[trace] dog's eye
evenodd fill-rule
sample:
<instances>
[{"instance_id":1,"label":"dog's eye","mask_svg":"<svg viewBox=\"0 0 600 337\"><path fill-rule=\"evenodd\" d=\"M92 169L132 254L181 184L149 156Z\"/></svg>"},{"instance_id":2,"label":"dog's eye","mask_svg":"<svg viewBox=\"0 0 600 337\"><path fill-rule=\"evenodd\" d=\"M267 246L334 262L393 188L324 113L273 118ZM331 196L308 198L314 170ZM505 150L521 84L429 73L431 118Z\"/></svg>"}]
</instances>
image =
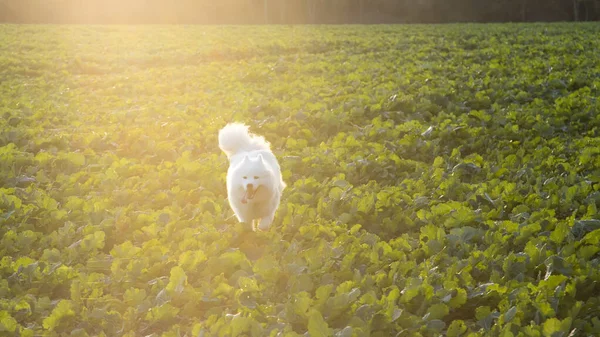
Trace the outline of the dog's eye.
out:
<instances>
[{"instance_id":1,"label":"dog's eye","mask_svg":"<svg viewBox=\"0 0 600 337\"><path fill-rule=\"evenodd\" d=\"M252 177L255 179L259 179L259 177L257 176Z\"/></svg>"},{"instance_id":2,"label":"dog's eye","mask_svg":"<svg viewBox=\"0 0 600 337\"><path fill-rule=\"evenodd\" d=\"M247 176L243 176L243 179L247 179Z\"/></svg>"}]
</instances>

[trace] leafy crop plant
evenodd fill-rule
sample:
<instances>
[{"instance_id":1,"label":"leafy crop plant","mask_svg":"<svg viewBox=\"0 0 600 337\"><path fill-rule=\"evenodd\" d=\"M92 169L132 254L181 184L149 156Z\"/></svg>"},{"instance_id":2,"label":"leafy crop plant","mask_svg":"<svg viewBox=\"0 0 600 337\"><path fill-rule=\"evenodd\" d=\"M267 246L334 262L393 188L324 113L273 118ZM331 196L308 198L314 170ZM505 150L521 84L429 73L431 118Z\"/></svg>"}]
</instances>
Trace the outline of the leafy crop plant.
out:
<instances>
[{"instance_id":1,"label":"leafy crop plant","mask_svg":"<svg viewBox=\"0 0 600 337\"><path fill-rule=\"evenodd\" d=\"M600 27L597 23L476 25L224 27L194 26L82 26L0 25L0 336L340 336L557 337L600 336L600 65ZM225 179L227 160L217 147L217 132L227 121L242 121L271 141L288 184L271 231L256 234L235 220L226 200Z\"/></svg>"}]
</instances>

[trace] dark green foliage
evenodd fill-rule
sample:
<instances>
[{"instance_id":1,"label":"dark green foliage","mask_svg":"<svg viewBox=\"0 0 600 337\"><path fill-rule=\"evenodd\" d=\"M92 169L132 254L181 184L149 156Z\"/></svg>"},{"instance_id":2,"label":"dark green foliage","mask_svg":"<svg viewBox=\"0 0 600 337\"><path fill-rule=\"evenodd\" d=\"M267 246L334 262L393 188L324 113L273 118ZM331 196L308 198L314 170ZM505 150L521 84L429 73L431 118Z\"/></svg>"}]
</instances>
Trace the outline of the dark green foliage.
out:
<instances>
[{"instance_id":1,"label":"dark green foliage","mask_svg":"<svg viewBox=\"0 0 600 337\"><path fill-rule=\"evenodd\" d=\"M332 336L591 336L600 334L600 122L597 25L454 25L450 26L306 27L174 27L0 26L0 185L0 334L28 336ZM288 185L272 231L257 234L235 221L225 196L226 160L217 147L218 128L233 120L243 121L272 142Z\"/></svg>"}]
</instances>

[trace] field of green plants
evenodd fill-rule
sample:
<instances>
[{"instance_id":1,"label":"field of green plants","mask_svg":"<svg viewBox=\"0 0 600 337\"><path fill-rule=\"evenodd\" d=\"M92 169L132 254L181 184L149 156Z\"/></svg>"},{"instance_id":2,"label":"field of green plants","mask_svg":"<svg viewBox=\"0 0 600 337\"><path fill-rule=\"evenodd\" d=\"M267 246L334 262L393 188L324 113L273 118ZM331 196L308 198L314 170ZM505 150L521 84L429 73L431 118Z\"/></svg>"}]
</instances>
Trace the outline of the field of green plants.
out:
<instances>
[{"instance_id":1,"label":"field of green plants","mask_svg":"<svg viewBox=\"0 0 600 337\"><path fill-rule=\"evenodd\" d=\"M200 26L0 26L0 336L341 336L496 336L567 337L600 335L600 44L600 24L481 25L204 27ZM255 232L236 221L226 199L225 178L228 162L217 146L217 131L230 121L244 122L272 143L288 185L271 231Z\"/></svg>"}]
</instances>

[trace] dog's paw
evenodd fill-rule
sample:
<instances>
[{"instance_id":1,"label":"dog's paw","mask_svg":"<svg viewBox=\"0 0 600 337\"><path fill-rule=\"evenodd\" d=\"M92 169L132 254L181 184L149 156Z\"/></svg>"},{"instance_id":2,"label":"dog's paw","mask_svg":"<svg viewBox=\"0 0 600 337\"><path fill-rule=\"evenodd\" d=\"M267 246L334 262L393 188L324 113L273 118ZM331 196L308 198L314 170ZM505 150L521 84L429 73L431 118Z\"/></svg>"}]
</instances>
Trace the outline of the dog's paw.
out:
<instances>
[{"instance_id":1,"label":"dog's paw","mask_svg":"<svg viewBox=\"0 0 600 337\"><path fill-rule=\"evenodd\" d=\"M272 224L272 221L273 219L269 217L261 219L258 225L258 229L262 231L266 231L269 230Z\"/></svg>"}]
</instances>

